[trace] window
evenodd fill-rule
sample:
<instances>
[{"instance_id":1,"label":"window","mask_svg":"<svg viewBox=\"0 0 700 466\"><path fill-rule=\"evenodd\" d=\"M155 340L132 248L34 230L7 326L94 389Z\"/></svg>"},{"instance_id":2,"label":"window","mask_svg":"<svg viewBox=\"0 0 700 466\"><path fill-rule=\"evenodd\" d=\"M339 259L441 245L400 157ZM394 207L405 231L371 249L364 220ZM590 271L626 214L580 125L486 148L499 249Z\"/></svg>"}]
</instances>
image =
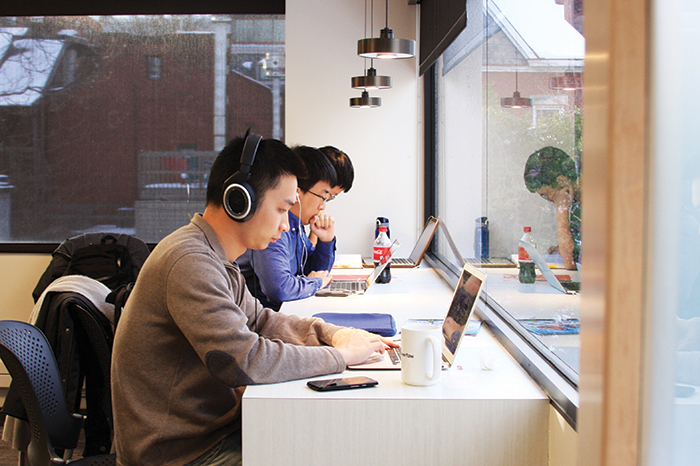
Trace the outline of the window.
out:
<instances>
[{"instance_id":1,"label":"window","mask_svg":"<svg viewBox=\"0 0 700 466\"><path fill-rule=\"evenodd\" d=\"M162 75L162 58L158 56L148 56L147 59L147 78L151 80L157 80L161 79Z\"/></svg>"},{"instance_id":2,"label":"window","mask_svg":"<svg viewBox=\"0 0 700 466\"><path fill-rule=\"evenodd\" d=\"M132 234L153 244L188 221L193 213L203 210L209 169L216 155L232 137L243 135L248 128L266 137L284 138L285 37L284 14L175 14L165 15L77 16L26 16L0 17L0 174L3 181L0 240L4 243L57 243L82 232L110 230Z\"/></svg>"},{"instance_id":3,"label":"window","mask_svg":"<svg viewBox=\"0 0 700 466\"><path fill-rule=\"evenodd\" d=\"M548 0L525 2L510 0L487 0L467 3L468 26L435 63L428 79L427 101L431 107L425 121L434 121L435 142L427 161L435 171L435 188L426 187L430 192L428 200L456 243L458 254L439 235L433 251L434 256L455 280L461 262L456 258L479 258L482 245L476 241L478 228L487 217L489 233L488 256L517 260L519 241L525 227L531 227L538 251L559 278L575 282L579 280L580 254L580 190L578 182L582 167L581 125L583 108L581 79L585 46L582 32L566 19L565 7ZM484 293L494 324L499 323L512 341L523 342L526 352L535 352L545 365L539 370L558 374L568 387L560 389L574 394L578 379L580 343L578 333L580 295L565 293L549 285L540 273L534 284L520 284L518 268L489 268ZM576 400L567 395L554 403L566 417L575 424ZM552 387L544 387L552 395Z\"/></svg>"}]
</instances>

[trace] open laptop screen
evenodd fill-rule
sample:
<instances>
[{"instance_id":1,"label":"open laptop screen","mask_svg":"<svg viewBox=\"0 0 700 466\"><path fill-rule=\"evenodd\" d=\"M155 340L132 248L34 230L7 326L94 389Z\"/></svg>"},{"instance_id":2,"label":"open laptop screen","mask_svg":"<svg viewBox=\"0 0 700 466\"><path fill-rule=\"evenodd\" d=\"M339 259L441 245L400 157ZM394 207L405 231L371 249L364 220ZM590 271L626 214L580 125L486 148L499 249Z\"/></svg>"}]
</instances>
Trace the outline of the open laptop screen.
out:
<instances>
[{"instance_id":1,"label":"open laptop screen","mask_svg":"<svg viewBox=\"0 0 700 466\"><path fill-rule=\"evenodd\" d=\"M443 355L451 366L467 325L480 295L486 276L484 272L467 263L463 267L462 273L456 288L446 317L443 323Z\"/></svg>"},{"instance_id":2,"label":"open laptop screen","mask_svg":"<svg viewBox=\"0 0 700 466\"><path fill-rule=\"evenodd\" d=\"M438 220L431 216L427 221L421 234L409 257L410 260L414 263L418 263L427 249L433 237L438 225Z\"/></svg>"}]
</instances>

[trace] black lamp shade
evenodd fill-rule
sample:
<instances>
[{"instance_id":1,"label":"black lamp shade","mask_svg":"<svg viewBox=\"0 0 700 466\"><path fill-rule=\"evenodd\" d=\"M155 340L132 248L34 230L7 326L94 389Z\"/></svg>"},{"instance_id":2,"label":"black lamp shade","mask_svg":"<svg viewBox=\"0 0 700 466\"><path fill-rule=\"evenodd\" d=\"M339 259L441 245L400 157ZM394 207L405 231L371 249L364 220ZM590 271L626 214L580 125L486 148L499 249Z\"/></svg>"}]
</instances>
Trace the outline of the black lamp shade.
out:
<instances>
[{"instance_id":1,"label":"black lamp shade","mask_svg":"<svg viewBox=\"0 0 700 466\"><path fill-rule=\"evenodd\" d=\"M381 98L377 97L370 97L366 90L362 92L362 97L350 98L350 106L353 108L375 108L381 106Z\"/></svg>"},{"instance_id":2,"label":"black lamp shade","mask_svg":"<svg viewBox=\"0 0 700 466\"><path fill-rule=\"evenodd\" d=\"M513 97L509 97L501 98L501 106L505 108L515 108L532 107L531 98L522 98L519 92L515 91L513 94Z\"/></svg>"},{"instance_id":3,"label":"black lamp shade","mask_svg":"<svg viewBox=\"0 0 700 466\"><path fill-rule=\"evenodd\" d=\"M393 30L389 28L381 29L380 38L367 38L358 40L358 55L365 58L378 59L390 59L413 58L415 55L415 41L407 39L394 38Z\"/></svg>"},{"instance_id":4,"label":"black lamp shade","mask_svg":"<svg viewBox=\"0 0 700 466\"><path fill-rule=\"evenodd\" d=\"M352 88L357 89L368 89L372 90L377 89L387 89L392 87L392 80L390 76L377 76L376 69L372 68L367 69L367 74L364 76L360 76L352 77L351 80Z\"/></svg>"},{"instance_id":5,"label":"black lamp shade","mask_svg":"<svg viewBox=\"0 0 700 466\"><path fill-rule=\"evenodd\" d=\"M549 83L550 89L557 90L577 90L583 88L582 77L580 73L576 73L572 71L566 71L564 76L550 78Z\"/></svg>"}]
</instances>

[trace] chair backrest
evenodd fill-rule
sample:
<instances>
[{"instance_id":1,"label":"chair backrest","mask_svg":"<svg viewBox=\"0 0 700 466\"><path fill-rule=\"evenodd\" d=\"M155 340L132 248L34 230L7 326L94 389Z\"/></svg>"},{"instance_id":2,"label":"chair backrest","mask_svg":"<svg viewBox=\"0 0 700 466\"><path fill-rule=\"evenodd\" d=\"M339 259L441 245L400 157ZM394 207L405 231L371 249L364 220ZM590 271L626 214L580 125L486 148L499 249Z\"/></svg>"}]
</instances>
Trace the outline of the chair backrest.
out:
<instances>
[{"instance_id":1,"label":"chair backrest","mask_svg":"<svg viewBox=\"0 0 700 466\"><path fill-rule=\"evenodd\" d=\"M26 454L31 465L42 465L54 462L59 464L64 462L54 449L62 449L73 450L77 445L83 419L81 415L71 413L67 406L55 357L51 347L45 336L38 328L23 322L5 320L0 322L0 356L19 389L21 398L27 414L32 437Z\"/></svg>"}]
</instances>

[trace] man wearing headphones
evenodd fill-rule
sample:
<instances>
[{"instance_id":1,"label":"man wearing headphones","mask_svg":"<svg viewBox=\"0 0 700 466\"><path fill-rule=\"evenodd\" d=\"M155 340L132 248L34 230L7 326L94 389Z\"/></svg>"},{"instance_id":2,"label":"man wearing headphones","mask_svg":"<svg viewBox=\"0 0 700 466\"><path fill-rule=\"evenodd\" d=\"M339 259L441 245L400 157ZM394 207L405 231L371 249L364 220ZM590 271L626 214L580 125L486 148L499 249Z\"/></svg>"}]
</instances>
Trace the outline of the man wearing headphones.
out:
<instances>
[{"instance_id":1,"label":"man wearing headphones","mask_svg":"<svg viewBox=\"0 0 700 466\"><path fill-rule=\"evenodd\" d=\"M306 176L298 178L297 201L289 211L289 231L281 234L281 239L264 250L248 250L237 262L246 279L246 283L251 291L266 306L278 311L283 302L301 299L312 296L331 281L330 271L335 259L335 220L324 214L326 203L335 197L331 192L338 182L336 172L328 157L319 150L308 146L297 146L292 149L304 162L306 169ZM305 230L307 224L314 239L314 244L308 237Z\"/></svg>"},{"instance_id":2,"label":"man wearing headphones","mask_svg":"<svg viewBox=\"0 0 700 466\"><path fill-rule=\"evenodd\" d=\"M334 326L317 319L281 314L265 308L247 291L244 279L234 261L247 249L264 249L289 230L288 212L296 200L297 178L303 176L304 167L298 157L282 143L250 134L245 139L237 138L224 149L213 164L207 190L207 203L203 214L196 214L190 223L164 238L154 249L143 267L120 320L114 343L112 365L112 394L117 462L121 465L165 464L186 465L241 464L240 404L243 388L250 384L273 383L340 372L348 365L372 359L388 345L395 346L390 341L363 331Z\"/></svg>"}]
</instances>

